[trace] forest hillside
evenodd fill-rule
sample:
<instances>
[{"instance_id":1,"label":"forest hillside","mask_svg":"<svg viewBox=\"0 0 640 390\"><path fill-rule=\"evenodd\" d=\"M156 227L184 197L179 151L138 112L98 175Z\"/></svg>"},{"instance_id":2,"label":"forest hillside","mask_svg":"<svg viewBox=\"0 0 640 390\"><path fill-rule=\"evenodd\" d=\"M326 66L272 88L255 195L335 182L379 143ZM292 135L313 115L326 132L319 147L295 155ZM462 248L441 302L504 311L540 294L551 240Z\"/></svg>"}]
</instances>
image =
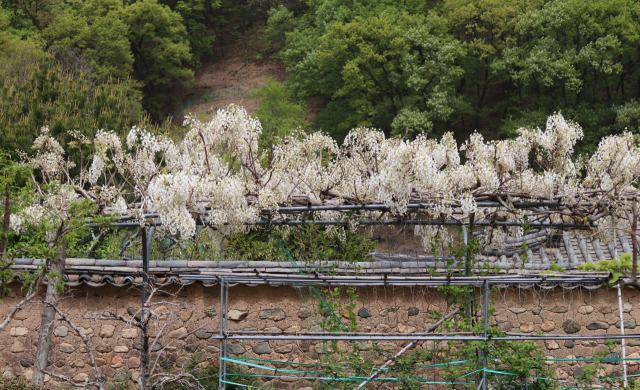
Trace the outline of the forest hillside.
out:
<instances>
[{"instance_id":1,"label":"forest hillside","mask_svg":"<svg viewBox=\"0 0 640 390\"><path fill-rule=\"evenodd\" d=\"M419 0L391 1L351 0L197 0L4 0L0 5L0 130L5 151L27 150L41 126L48 125L53 135L65 140L67 129L76 129L86 134L102 129L123 133L134 124L171 133L189 112L205 118L231 103L241 104L261 120L266 136L284 136L296 127L328 133L340 143L350 129L361 126L377 128L389 135L438 137L451 130L460 141L476 130L487 139L509 139L519 127L543 126L548 116L556 111L581 124L586 134L576 150L591 153L603 136L628 130L638 132L640 85L640 4L634 0L537 0L522 2L503 0Z\"/></svg>"}]
</instances>

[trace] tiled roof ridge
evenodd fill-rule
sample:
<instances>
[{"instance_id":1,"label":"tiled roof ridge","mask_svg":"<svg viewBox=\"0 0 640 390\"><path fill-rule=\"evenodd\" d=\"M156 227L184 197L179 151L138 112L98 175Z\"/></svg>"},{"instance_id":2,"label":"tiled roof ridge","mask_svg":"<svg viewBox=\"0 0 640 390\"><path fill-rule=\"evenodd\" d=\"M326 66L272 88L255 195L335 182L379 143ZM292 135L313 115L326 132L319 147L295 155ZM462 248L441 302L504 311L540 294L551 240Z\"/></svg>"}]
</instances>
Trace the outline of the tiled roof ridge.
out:
<instances>
[{"instance_id":1,"label":"tiled roof ridge","mask_svg":"<svg viewBox=\"0 0 640 390\"><path fill-rule=\"evenodd\" d=\"M372 262L327 261L307 263L225 260L221 261L153 260L149 262L149 273L156 281L170 280L190 285L191 281L181 281L178 275L218 272L238 273L259 271L275 274L293 274L302 272L329 272L346 275L353 274L406 274L417 275L451 271L447 264L452 258L418 255L371 253ZM553 248L545 248L542 231L526 235L523 240L513 240L521 247L523 241L533 244L527 251L526 262L515 250L511 256L504 254L498 256L488 255L479 255L475 257L474 268L479 269L491 268L510 273L526 273L550 269L550 264L556 264L562 268L572 269L588 261L609 260L613 258L614 242L602 244L597 240L591 240L580 234L571 234L565 231ZM64 277L70 286L85 283L98 287L107 283L118 286L133 283L141 283L143 270L142 260L104 260L88 258L67 258ZM34 259L16 259L11 268L16 274L16 279L20 281L20 273L24 271L32 271L42 264L42 260ZM629 253L631 249L629 243L632 238L628 235L618 235L615 245L618 254ZM462 268L463 259L453 266Z\"/></svg>"}]
</instances>

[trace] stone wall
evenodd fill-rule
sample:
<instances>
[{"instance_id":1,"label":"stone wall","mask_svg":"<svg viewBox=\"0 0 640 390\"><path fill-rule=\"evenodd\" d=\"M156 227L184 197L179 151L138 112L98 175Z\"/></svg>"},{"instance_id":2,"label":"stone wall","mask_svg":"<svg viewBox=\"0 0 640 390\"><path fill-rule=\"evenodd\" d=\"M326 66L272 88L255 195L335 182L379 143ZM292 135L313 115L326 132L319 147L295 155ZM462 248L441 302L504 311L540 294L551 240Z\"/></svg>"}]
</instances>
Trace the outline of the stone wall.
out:
<instances>
[{"instance_id":1,"label":"stone wall","mask_svg":"<svg viewBox=\"0 0 640 390\"><path fill-rule=\"evenodd\" d=\"M511 288L495 290L491 296L497 310L490 322L505 331L530 333L615 334L620 332L617 291L602 288L594 291L556 289L548 291L537 289L524 290ZM107 309L130 318L140 306L141 293L134 289L111 287L92 288L85 285L71 290L61 302L60 307L87 334L91 335L97 363L104 374L116 381L125 379L128 373L135 381L140 363L138 346L140 333L117 320L102 320L85 318ZM161 360L164 368L179 366L195 355L201 361L200 366L218 365L218 341L210 339L209 330L218 330L220 318L220 286L208 287L196 283L157 297L157 301L168 301L153 308L158 312L175 312L176 320L169 325L159 341L162 347L167 347ZM293 287L230 287L229 306L230 330L319 331L320 317L302 294ZM355 313L362 331L399 332L405 333L422 332L434 323L429 314L434 310L445 313L450 310L435 289L419 288L360 289ZM17 315L0 335L0 371L5 376L19 375L27 377L31 375L42 305L32 304ZM322 344L304 341L261 341L230 342L229 353L236 356L303 363L316 362L324 351ZM81 340L64 322L55 323L52 351L50 355L51 370L77 380L93 375L88 356ZM604 350L604 341L540 342L550 358L589 358L596 352ZM640 293L627 288L623 293L625 328L628 333L635 333L636 322L640 321ZM581 365L574 362L557 362L555 371L560 379L570 379L579 374ZM294 379L274 379L269 386L292 389L311 386L310 382ZM13 284L11 293L0 309L3 317L20 298L20 284ZM627 340L627 357L640 358L640 340ZM185 301L189 307L175 310L171 301ZM608 373L622 369L619 365L606 365ZM402 342L387 342L385 346L400 349ZM422 343L418 348L429 348L432 343ZM182 340L175 339L190 332L195 332ZM638 362L630 362L631 372ZM339 310L338 314L345 317L349 314ZM50 386L60 383L49 379ZM159 329L152 329L152 336L156 335ZM281 363L278 368L292 367Z\"/></svg>"}]
</instances>

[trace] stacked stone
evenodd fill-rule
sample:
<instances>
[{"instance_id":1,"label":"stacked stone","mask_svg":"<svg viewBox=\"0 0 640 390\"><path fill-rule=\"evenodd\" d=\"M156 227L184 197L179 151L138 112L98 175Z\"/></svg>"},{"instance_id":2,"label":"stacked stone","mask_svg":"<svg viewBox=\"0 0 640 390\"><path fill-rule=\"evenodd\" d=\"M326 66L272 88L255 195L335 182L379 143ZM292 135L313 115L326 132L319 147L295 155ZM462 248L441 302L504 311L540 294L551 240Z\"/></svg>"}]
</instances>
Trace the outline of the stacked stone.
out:
<instances>
[{"instance_id":1,"label":"stacked stone","mask_svg":"<svg viewBox=\"0 0 640 390\"><path fill-rule=\"evenodd\" d=\"M528 334L540 332L547 334L574 335L597 335L620 334L621 326L616 291L612 289L605 294L599 293L595 299L590 296L591 292L576 293L582 294L584 299L576 299L572 295L554 300L541 300L524 303L516 299L506 300L512 304L505 308L500 308L492 320L492 325L497 326L501 331ZM604 338L596 340L550 340L537 342L547 350L547 359L567 359L567 361L558 361L548 360L547 364L556 365L555 371L558 379L575 380L582 375L585 362L570 360L574 359L588 359L606 350ZM624 327L627 334L634 333L640 316L640 299L635 291L625 290L623 297ZM630 359L640 358L640 339L626 339L626 357ZM611 374L622 376L622 368L619 360L613 360L605 363L605 369L598 375ZM638 372L640 361L627 361L630 374ZM621 359L621 355L618 351L607 357L614 359ZM615 344L621 344L618 339Z\"/></svg>"},{"instance_id":2,"label":"stacked stone","mask_svg":"<svg viewBox=\"0 0 640 390\"><path fill-rule=\"evenodd\" d=\"M528 291L508 290L493 295L497 310L489 322L506 332L593 335L618 334L620 329L616 290L601 289L597 291ZM97 363L102 373L113 381L136 380L140 364L140 331L120 321L87 319L98 308L112 310L118 314L134 318L138 315L140 296L129 294L130 290L111 288L94 289L86 286L74 290L75 298L62 301L61 308L91 341ZM174 291L176 297L158 297L158 300L177 299L189 304L191 309L178 311L168 303L154 306L153 310L162 317L172 311L177 317L152 347L152 359L160 356L159 363L162 368L175 370L194 357L200 358L199 369L218 364L219 342L210 338L219 325L219 289L206 289L198 283ZM321 331L320 323L328 313L322 313L302 304L296 290L286 287L255 287L238 286L230 289L229 330L281 332ZM413 289L391 290L377 289L373 299L358 298L354 311L340 310L336 313L343 321L356 320L362 332L397 332L407 334L423 332L435 322L431 315L432 310L444 313L452 310L434 289L425 289L420 296ZM18 313L0 339L0 366L5 377L20 375L29 378L33 373L33 360L41 307L33 305ZM262 363L269 367L294 369L301 367L292 363L316 363L326 351L322 342L280 340L276 341L247 340L228 343L229 357L256 358L284 363ZM50 359L51 369L78 382L94 376L86 349L79 336L63 322L55 322ZM589 358L595 353L604 350L604 340L550 341L538 343L547 351L547 357L557 359ZM623 294L625 331L633 333L640 318L639 293L628 288ZM559 378L572 379L579 376L584 362L548 362L554 364ZM297 388L311 386L306 380L297 378L263 378L274 388ZM627 357L640 358L640 340L627 340ZM403 342L379 342L380 347L398 351ZM3 315L20 298L12 294L1 309ZM447 343L421 343L418 348L444 347ZM606 372L620 371L620 364L606 365ZM630 372L634 372L640 361L631 361ZM274 374L263 370L251 370L260 375ZM19 291L19 285L11 285L13 291ZM151 329L151 336L156 337L157 329Z\"/></svg>"}]
</instances>

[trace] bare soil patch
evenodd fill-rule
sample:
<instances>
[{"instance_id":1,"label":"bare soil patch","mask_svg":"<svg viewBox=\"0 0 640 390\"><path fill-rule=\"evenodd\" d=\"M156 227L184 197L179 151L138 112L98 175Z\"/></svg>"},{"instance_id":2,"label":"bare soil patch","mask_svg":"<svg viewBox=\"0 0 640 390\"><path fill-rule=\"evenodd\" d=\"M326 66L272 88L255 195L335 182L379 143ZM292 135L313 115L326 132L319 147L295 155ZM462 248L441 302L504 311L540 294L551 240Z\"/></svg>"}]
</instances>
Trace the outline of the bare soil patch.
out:
<instances>
[{"instance_id":1,"label":"bare soil patch","mask_svg":"<svg viewBox=\"0 0 640 390\"><path fill-rule=\"evenodd\" d=\"M203 66L195 71L194 83L192 87L181 90L179 88L173 91L179 95L178 99L181 103L174 108L172 114L174 121L180 122L185 114L192 113L204 120L210 119L217 109L225 108L232 103L242 105L250 115L256 112L258 100L248 98L251 92L261 87L270 76L283 83L286 78L286 73L284 65L268 57L258 60L246 60L242 41L238 42L225 49L225 57L214 56L204 61Z\"/></svg>"}]
</instances>

